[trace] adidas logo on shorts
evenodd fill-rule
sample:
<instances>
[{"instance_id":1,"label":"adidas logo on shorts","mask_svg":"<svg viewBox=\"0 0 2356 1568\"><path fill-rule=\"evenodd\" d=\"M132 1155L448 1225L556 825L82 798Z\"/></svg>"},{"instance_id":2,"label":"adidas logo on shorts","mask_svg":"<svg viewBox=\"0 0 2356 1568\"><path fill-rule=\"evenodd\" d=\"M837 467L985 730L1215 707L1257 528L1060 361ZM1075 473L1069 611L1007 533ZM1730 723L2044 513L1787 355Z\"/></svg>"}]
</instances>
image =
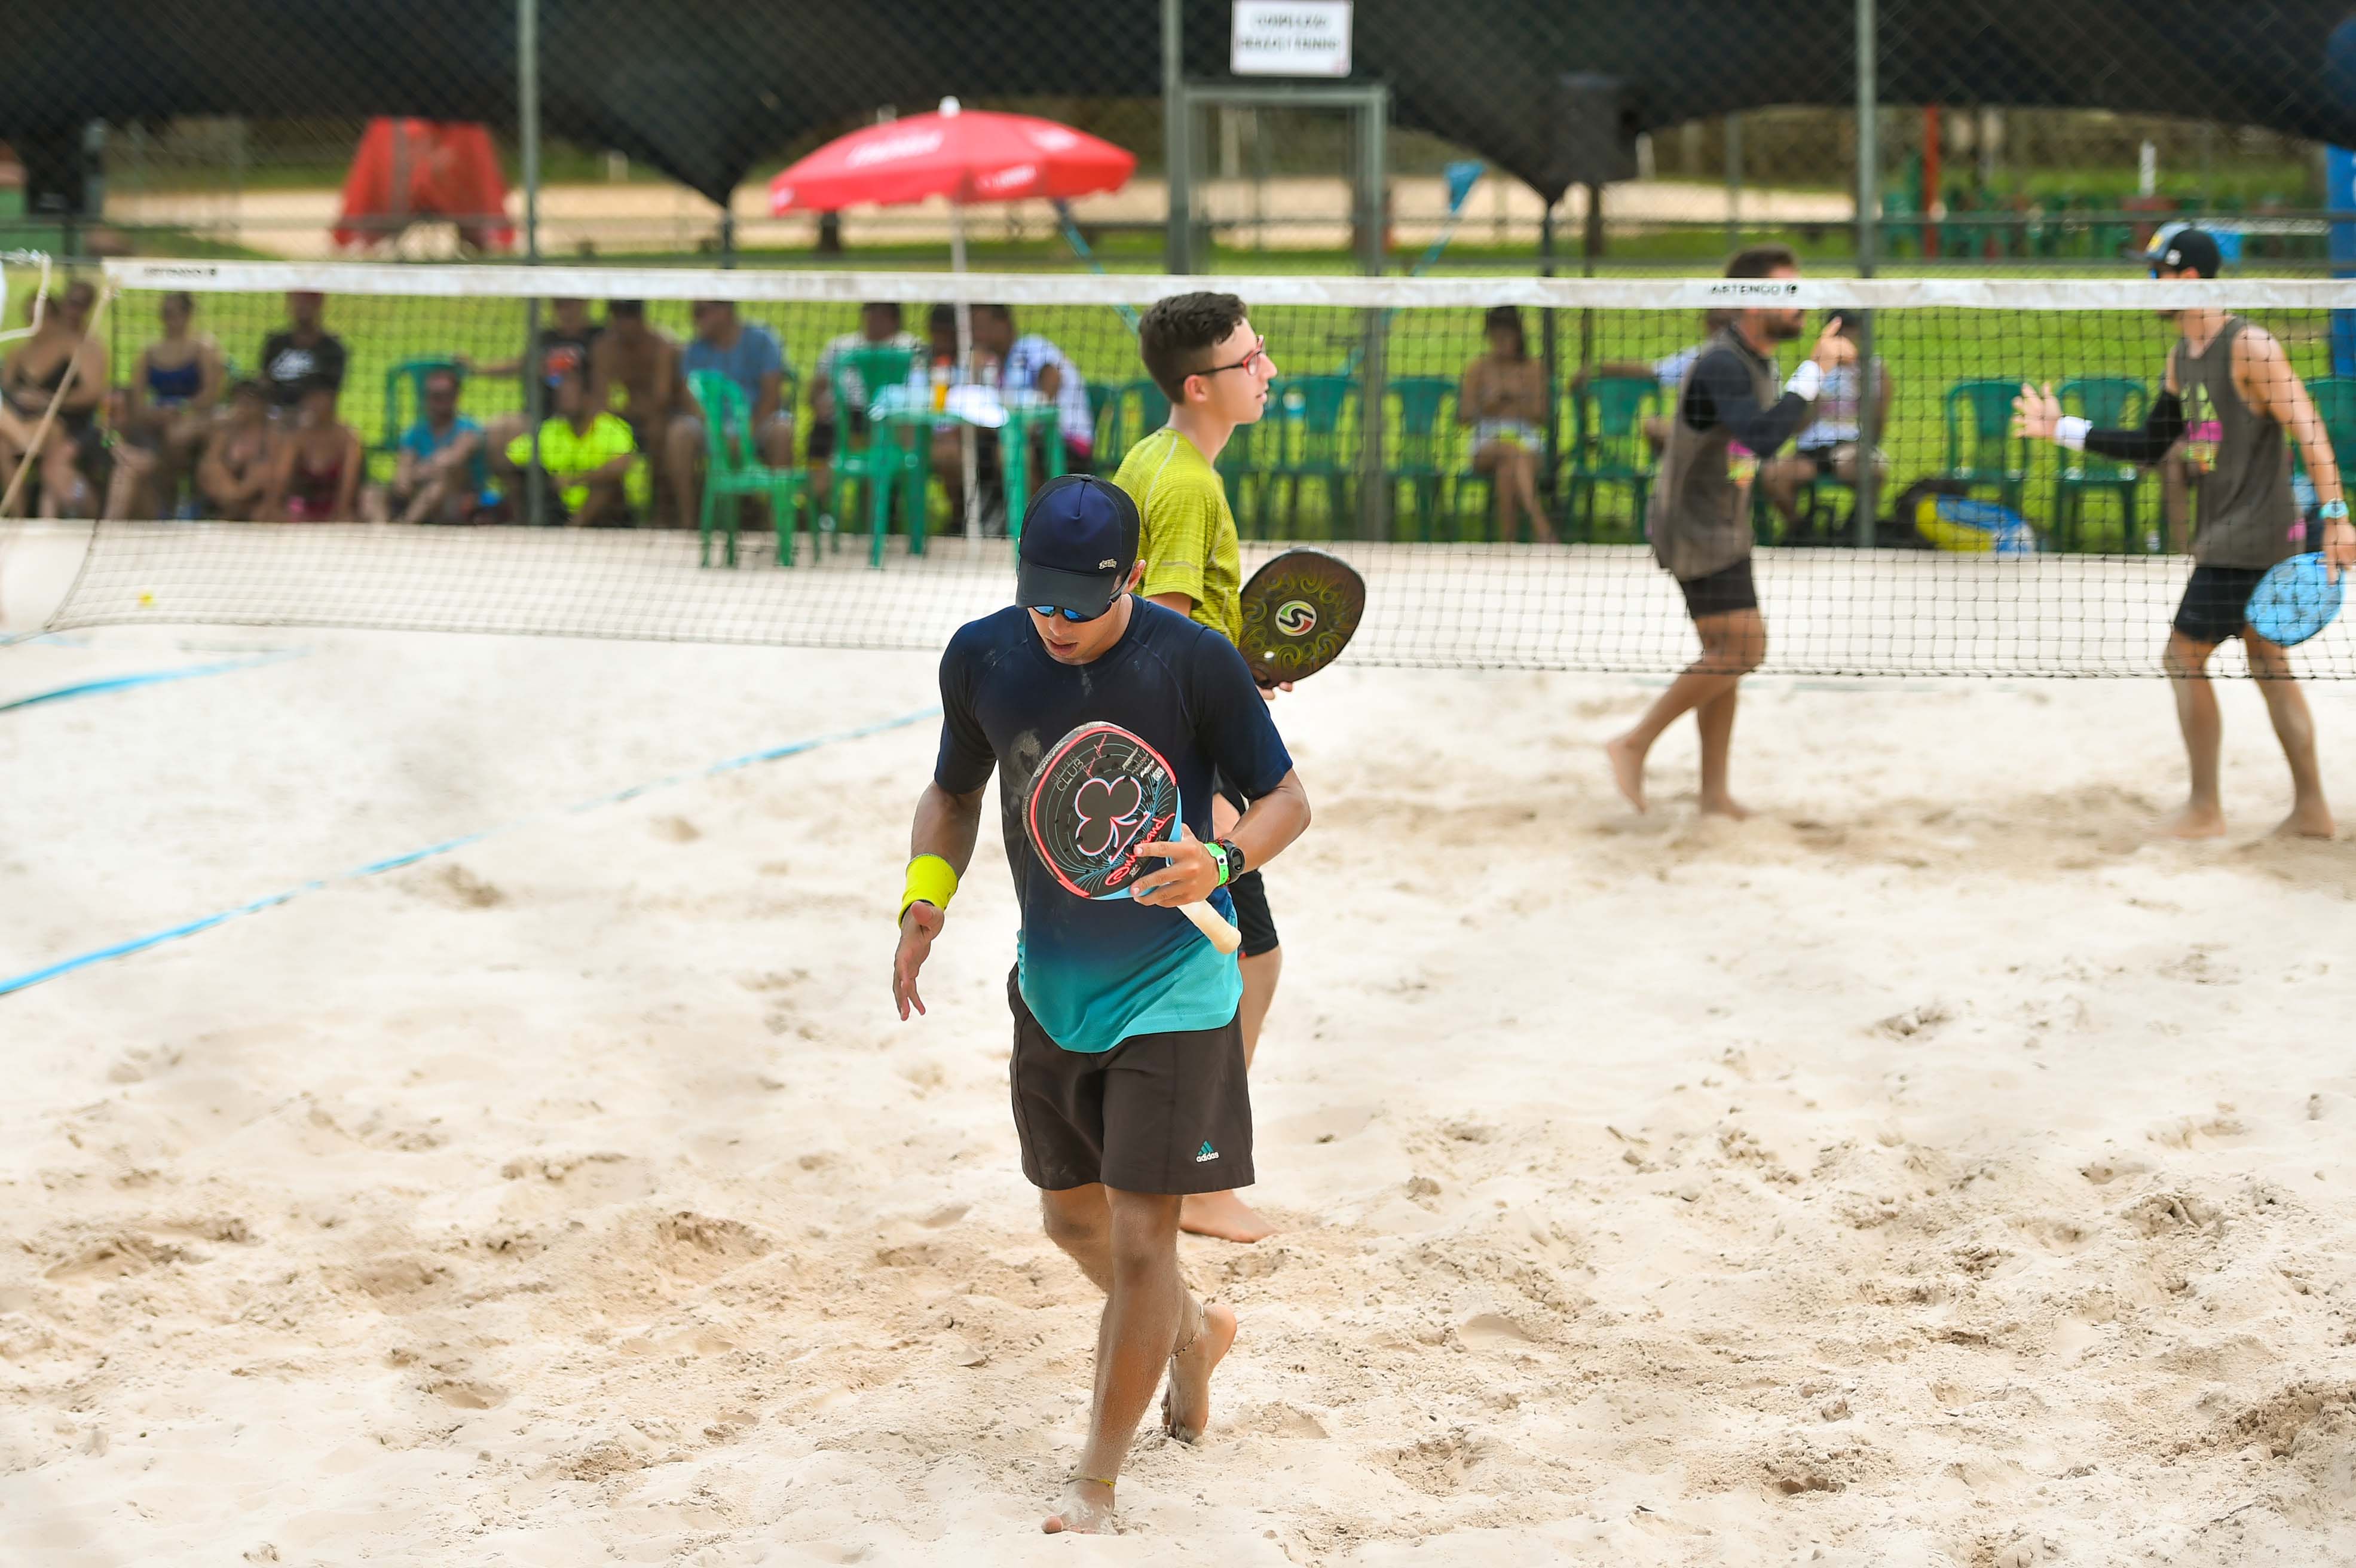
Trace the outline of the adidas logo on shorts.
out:
<instances>
[{"instance_id":1,"label":"adidas logo on shorts","mask_svg":"<svg viewBox=\"0 0 2356 1568\"><path fill-rule=\"evenodd\" d=\"M1205 1163L1215 1160L1220 1157L1210 1142L1205 1141L1194 1158L1195 1163Z\"/></svg>"}]
</instances>

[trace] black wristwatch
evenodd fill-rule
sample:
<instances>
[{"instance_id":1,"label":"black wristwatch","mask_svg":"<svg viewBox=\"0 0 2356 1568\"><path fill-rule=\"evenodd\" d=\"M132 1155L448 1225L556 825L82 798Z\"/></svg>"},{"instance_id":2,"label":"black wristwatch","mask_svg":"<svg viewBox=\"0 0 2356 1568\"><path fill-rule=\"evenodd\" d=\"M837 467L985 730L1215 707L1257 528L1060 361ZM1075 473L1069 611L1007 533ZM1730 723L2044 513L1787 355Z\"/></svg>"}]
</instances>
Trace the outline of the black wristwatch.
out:
<instances>
[{"instance_id":1,"label":"black wristwatch","mask_svg":"<svg viewBox=\"0 0 2356 1568\"><path fill-rule=\"evenodd\" d=\"M1216 843L1226 867L1225 883L1229 886L1243 876L1247 869L1247 860L1244 853L1232 839L1219 839Z\"/></svg>"}]
</instances>

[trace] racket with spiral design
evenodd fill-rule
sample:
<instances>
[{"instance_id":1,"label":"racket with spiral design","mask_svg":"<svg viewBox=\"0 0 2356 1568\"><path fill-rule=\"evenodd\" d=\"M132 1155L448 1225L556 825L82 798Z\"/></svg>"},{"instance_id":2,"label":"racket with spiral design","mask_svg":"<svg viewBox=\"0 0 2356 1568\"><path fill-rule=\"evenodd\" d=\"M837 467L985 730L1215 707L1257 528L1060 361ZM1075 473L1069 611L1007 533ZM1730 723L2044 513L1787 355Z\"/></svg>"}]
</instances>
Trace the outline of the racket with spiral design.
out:
<instances>
[{"instance_id":1,"label":"racket with spiral design","mask_svg":"<svg viewBox=\"0 0 2356 1568\"><path fill-rule=\"evenodd\" d=\"M1170 841L1184 834L1183 809L1175 774L1159 752L1139 736L1109 722L1092 722L1074 729L1044 755L1028 791L1025 808L1026 834L1040 859L1067 891L1087 900L1130 898L1136 882L1167 863L1141 853L1143 845ZM1177 906L1221 954L1232 954L1240 946L1240 932L1205 901Z\"/></svg>"},{"instance_id":2,"label":"racket with spiral design","mask_svg":"<svg viewBox=\"0 0 2356 1568\"><path fill-rule=\"evenodd\" d=\"M1363 577L1346 562L1324 551L1297 548L1277 555L1256 571L1241 591L1242 632L1239 645L1257 681L1265 686L1302 679L1326 667L1341 656L1363 618L1367 593Z\"/></svg>"}]
</instances>

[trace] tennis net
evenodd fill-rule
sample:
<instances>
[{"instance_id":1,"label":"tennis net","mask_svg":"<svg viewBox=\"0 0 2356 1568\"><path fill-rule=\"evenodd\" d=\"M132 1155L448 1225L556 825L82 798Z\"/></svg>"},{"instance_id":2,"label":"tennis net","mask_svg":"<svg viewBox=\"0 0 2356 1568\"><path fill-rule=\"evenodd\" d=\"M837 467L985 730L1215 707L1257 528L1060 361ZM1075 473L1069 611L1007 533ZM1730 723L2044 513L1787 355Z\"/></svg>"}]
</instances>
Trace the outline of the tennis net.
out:
<instances>
[{"instance_id":1,"label":"tennis net","mask_svg":"<svg viewBox=\"0 0 2356 1568\"><path fill-rule=\"evenodd\" d=\"M161 462L141 489L143 519L100 524L53 628L134 621L341 625L926 649L1012 593L1003 502L1018 443L1032 479L1062 463L1108 473L1167 412L1139 362L1129 311L1197 286L1241 294L1280 370L1265 417L1219 455L1250 567L1289 543L1333 549L1368 576L1369 615L1348 657L1375 664L1668 672L1696 650L1684 601L1646 547L1645 516L1688 352L1733 309L1797 310L1804 336L1780 345L1785 376L1834 311L1869 332L1874 374L1835 379L1797 443L1758 465L1738 503L1751 532L1772 670L1810 674L2083 676L2154 673L2207 496L2203 437L2134 467L2012 434L2012 396L2024 381L2051 384L2067 411L2103 425L2140 425L2179 330L2168 310L2223 306L2265 330L2298 375L2328 442L2356 458L2356 282L1910 279L1749 283L1707 279L1011 276L663 269L130 261L107 264L114 380L135 388L166 294L185 291L230 377L285 382L286 410L261 419L279 444L306 418L340 421L362 454L349 500L324 497L305 523L170 520L206 507L198 475ZM536 526L516 518L521 485L494 461L463 486L489 519L463 526L350 520L402 510L403 443L417 445L426 385L446 366L495 459L526 429L526 333L534 298L544 328L569 298L604 324L601 389L648 457L625 527ZM789 561L781 560L766 496L712 507L722 535L700 537L695 472L705 437L677 423L648 368L701 332L759 403L766 350L740 348L747 327L775 339L782 369L766 456L803 476ZM982 437L974 516L963 506L957 409L990 422L1026 399L978 394L937 417L926 401L932 357L956 343L943 309L957 300L984 311L978 346L1014 367L1060 366L1057 417L1021 419ZM886 423L826 418L834 390L858 405L883 393L829 377L871 304L866 330L908 333L910 385ZM905 443L889 507L823 454L866 440ZM2296 653L2303 675L2356 677L2356 637L2336 625ZM2307 527L2316 498L2305 452L2283 438L2287 528ZM339 401L302 413L294 385L340 363ZM339 353L287 324L310 292ZM1875 506L1859 509L1860 424L1869 428Z\"/></svg>"}]
</instances>

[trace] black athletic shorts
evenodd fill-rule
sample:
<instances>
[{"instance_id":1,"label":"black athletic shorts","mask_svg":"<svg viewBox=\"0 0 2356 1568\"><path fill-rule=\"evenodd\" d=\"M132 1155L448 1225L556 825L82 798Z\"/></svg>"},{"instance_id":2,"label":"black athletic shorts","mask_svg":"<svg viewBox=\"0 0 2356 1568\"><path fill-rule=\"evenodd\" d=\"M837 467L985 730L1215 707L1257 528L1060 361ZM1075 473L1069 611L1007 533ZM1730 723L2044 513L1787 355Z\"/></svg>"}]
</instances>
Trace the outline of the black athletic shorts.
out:
<instances>
[{"instance_id":1,"label":"black athletic shorts","mask_svg":"<svg viewBox=\"0 0 2356 1568\"><path fill-rule=\"evenodd\" d=\"M2245 624L2247 605L2259 581L2265 575L2265 569L2196 565L2172 624L2175 629L2191 641L2206 645L2217 645L2240 635Z\"/></svg>"},{"instance_id":2,"label":"black athletic shorts","mask_svg":"<svg viewBox=\"0 0 2356 1568\"><path fill-rule=\"evenodd\" d=\"M813 421L809 428L807 451L807 461L813 465L829 461L836 448L837 437L836 425L832 420Z\"/></svg>"},{"instance_id":3,"label":"black athletic shorts","mask_svg":"<svg viewBox=\"0 0 2356 1568\"><path fill-rule=\"evenodd\" d=\"M1066 1051L1046 1035L1021 997L1016 973L1010 972L1007 993L1015 1025L1010 1087L1024 1177L1042 1190L1063 1190L1097 1182L1129 1192L1183 1195L1246 1187L1254 1183L1252 1122L1240 1025L1237 1018L1213 1029L1135 1036L1103 1052Z\"/></svg>"},{"instance_id":4,"label":"black athletic shorts","mask_svg":"<svg viewBox=\"0 0 2356 1568\"><path fill-rule=\"evenodd\" d=\"M1701 617L1759 608L1751 560L1748 556L1735 564L1703 576L1678 581L1691 616L1698 621Z\"/></svg>"},{"instance_id":5,"label":"black athletic shorts","mask_svg":"<svg viewBox=\"0 0 2356 1568\"><path fill-rule=\"evenodd\" d=\"M1244 957L1257 957L1278 948L1280 939L1271 914L1260 870L1248 869L1229 885L1242 939L1241 953Z\"/></svg>"}]
</instances>

